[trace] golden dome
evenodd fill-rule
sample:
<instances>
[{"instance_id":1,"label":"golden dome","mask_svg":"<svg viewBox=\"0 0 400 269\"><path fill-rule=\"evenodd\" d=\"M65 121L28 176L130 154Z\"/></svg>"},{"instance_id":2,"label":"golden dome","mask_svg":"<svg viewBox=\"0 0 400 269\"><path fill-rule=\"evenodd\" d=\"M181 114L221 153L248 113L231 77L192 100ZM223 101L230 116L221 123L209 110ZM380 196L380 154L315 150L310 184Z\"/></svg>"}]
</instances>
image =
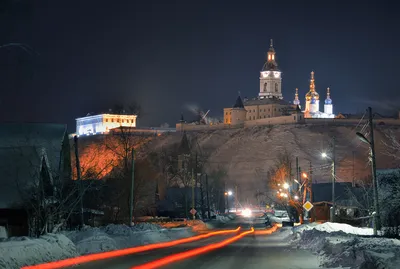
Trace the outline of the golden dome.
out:
<instances>
[{"instance_id":1,"label":"golden dome","mask_svg":"<svg viewBox=\"0 0 400 269\"><path fill-rule=\"evenodd\" d=\"M306 95L306 97L305 95L307 101L311 100L313 96L316 100L319 100L319 95L316 91L312 91L310 90Z\"/></svg>"}]
</instances>

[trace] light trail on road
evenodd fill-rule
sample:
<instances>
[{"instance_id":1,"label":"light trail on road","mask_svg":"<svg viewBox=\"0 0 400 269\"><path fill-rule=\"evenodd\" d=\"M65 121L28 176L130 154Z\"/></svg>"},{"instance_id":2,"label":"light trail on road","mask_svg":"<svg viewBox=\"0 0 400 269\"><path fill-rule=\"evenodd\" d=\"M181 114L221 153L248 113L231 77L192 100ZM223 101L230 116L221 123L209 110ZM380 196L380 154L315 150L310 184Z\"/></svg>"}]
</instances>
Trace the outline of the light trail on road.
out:
<instances>
[{"instance_id":1,"label":"light trail on road","mask_svg":"<svg viewBox=\"0 0 400 269\"><path fill-rule=\"evenodd\" d=\"M238 229L230 230L226 230L216 231L191 237L176 240L172 241L152 244L124 249L92 254L81 256L53 262L42 264L22 267L21 269L52 269L61 268L78 264L87 263L93 261L118 257L147 251L170 247L203 239L218 235L222 235L239 232L241 227L236 228Z\"/></svg>"},{"instance_id":2,"label":"light trail on road","mask_svg":"<svg viewBox=\"0 0 400 269\"><path fill-rule=\"evenodd\" d=\"M238 240L249 234L254 233L254 228L252 227L250 231L243 232L238 235L222 241L218 243L211 244L203 247L201 247L171 255L154 261L137 266L132 267L131 269L152 269L167 265L171 263L175 262L195 256L211 251L216 249L221 248Z\"/></svg>"}]
</instances>

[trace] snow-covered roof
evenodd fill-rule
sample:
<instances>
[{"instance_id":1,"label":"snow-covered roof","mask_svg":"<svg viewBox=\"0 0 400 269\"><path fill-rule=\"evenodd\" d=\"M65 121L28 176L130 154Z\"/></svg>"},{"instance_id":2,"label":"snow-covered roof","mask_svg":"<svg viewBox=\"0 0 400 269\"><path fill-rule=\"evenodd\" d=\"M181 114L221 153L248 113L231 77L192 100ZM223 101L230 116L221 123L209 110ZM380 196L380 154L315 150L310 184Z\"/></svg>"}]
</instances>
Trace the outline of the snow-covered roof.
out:
<instances>
[{"instance_id":1,"label":"snow-covered roof","mask_svg":"<svg viewBox=\"0 0 400 269\"><path fill-rule=\"evenodd\" d=\"M4 209L7 208L18 207L23 200L26 191L32 186L38 183L43 162L42 162L45 157L45 152L40 149L33 147L9 147L5 148L0 148L0 208Z\"/></svg>"}]
</instances>

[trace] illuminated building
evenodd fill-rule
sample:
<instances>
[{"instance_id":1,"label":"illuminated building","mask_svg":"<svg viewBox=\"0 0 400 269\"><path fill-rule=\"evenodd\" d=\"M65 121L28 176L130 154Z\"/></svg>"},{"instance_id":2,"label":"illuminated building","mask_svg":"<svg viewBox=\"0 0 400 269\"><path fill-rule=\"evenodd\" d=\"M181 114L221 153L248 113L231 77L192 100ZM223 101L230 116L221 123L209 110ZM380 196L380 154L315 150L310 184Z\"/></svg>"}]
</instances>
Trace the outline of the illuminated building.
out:
<instances>
[{"instance_id":1,"label":"illuminated building","mask_svg":"<svg viewBox=\"0 0 400 269\"><path fill-rule=\"evenodd\" d=\"M297 113L295 104L291 104L283 99L282 90L282 79L281 74L276 58L276 53L273 44L272 38L270 41L270 46L265 61L261 70L259 80L260 84L258 97L250 99L246 98L242 101L239 96L234 106L232 107L224 108L224 124L232 124L230 125L240 124L246 121L261 121L259 120L270 121L268 119L291 115L293 113Z\"/></svg>"},{"instance_id":2,"label":"illuminated building","mask_svg":"<svg viewBox=\"0 0 400 269\"><path fill-rule=\"evenodd\" d=\"M267 56L267 58L260 73L260 88L259 97L260 99L267 98L274 98L283 99L282 92L282 83L281 72L278 68L278 63L277 65L275 54L275 50L273 46L273 40L271 39L270 43L270 47Z\"/></svg>"},{"instance_id":3,"label":"illuminated building","mask_svg":"<svg viewBox=\"0 0 400 269\"><path fill-rule=\"evenodd\" d=\"M96 115L89 115L85 117L77 118L76 121L76 135L89 135L107 133L112 129L120 127L136 127L136 121L137 115L103 114Z\"/></svg>"},{"instance_id":4,"label":"illuminated building","mask_svg":"<svg viewBox=\"0 0 400 269\"><path fill-rule=\"evenodd\" d=\"M314 73L312 70L311 74L310 85L309 90L305 96L305 101L304 118L335 118L335 115L333 113L333 105L332 100L330 97L330 90L331 89L327 88L327 95L324 106L324 110L325 111L321 112L319 106L319 95L315 88L315 80ZM300 102L298 98L298 89L296 89L295 99L293 103L300 105Z\"/></svg>"}]
</instances>

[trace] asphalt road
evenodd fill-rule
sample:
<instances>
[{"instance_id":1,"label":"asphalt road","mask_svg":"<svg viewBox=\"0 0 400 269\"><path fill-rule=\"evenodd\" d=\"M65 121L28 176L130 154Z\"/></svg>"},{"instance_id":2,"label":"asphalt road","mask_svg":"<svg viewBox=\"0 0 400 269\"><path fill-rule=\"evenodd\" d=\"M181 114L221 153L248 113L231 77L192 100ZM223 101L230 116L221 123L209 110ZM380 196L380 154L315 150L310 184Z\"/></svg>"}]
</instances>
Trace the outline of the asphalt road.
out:
<instances>
[{"instance_id":1,"label":"asphalt road","mask_svg":"<svg viewBox=\"0 0 400 269\"><path fill-rule=\"evenodd\" d=\"M236 268L253 268L312 269L319 269L317 257L306 251L292 248L282 237L280 231L271 235L249 235L225 247L191 258L173 263L163 268L186 268L206 269L211 268L227 269ZM97 268L112 269L126 269L168 256L169 255L185 251L221 241L237 234L217 236L169 248L151 251L120 257L105 260L97 261L75 266L69 268L80 269L93 269ZM239 219L219 226L219 228L228 229L235 228L241 224L243 230L248 229L252 226L259 229L265 229L263 220L254 221L250 221L243 219Z\"/></svg>"}]
</instances>

